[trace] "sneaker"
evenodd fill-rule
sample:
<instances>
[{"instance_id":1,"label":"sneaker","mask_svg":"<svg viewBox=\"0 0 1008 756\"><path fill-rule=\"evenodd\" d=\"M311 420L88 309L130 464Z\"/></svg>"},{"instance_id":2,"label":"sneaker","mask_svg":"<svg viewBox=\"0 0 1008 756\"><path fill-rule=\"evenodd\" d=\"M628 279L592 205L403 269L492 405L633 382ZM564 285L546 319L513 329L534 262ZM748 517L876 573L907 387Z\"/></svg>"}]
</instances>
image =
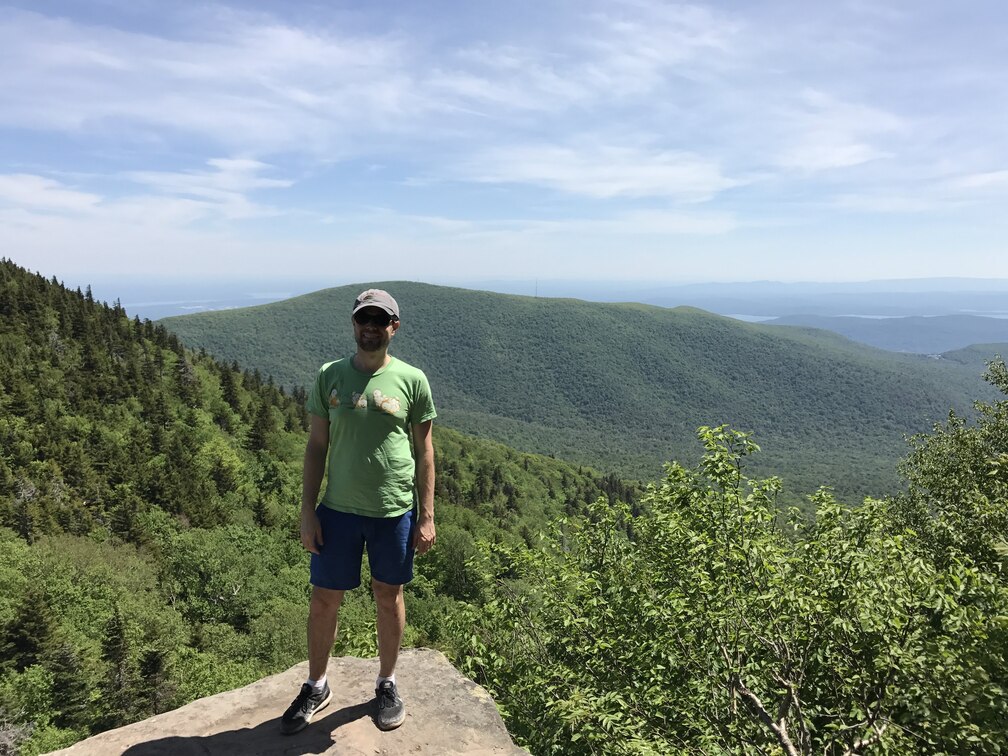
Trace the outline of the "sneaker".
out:
<instances>
[{"instance_id":1,"label":"sneaker","mask_svg":"<svg viewBox=\"0 0 1008 756\"><path fill-rule=\"evenodd\" d=\"M328 705L332 698L332 694L327 681L322 689L318 691L307 683L303 684L298 695L283 715L281 721L281 732L286 735L294 734L305 728L311 721L315 713Z\"/></svg>"},{"instance_id":2,"label":"sneaker","mask_svg":"<svg viewBox=\"0 0 1008 756\"><path fill-rule=\"evenodd\" d=\"M377 708L376 723L380 730L391 730L401 725L405 718L405 705L398 693L394 682L387 680L382 682L376 690Z\"/></svg>"}]
</instances>

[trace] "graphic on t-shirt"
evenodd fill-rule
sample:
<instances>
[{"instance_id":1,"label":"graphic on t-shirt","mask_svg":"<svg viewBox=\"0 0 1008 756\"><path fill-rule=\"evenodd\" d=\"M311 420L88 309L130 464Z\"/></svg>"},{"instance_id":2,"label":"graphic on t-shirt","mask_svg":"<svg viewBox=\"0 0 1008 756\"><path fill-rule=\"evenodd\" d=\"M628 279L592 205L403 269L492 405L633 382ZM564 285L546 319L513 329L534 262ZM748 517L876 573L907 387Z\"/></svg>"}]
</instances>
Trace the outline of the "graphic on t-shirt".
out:
<instances>
[{"instance_id":1,"label":"graphic on t-shirt","mask_svg":"<svg viewBox=\"0 0 1008 756\"><path fill-rule=\"evenodd\" d=\"M338 390L334 388L330 394L329 403L331 407L338 408L340 405L340 399L338 394Z\"/></svg>"},{"instance_id":2,"label":"graphic on t-shirt","mask_svg":"<svg viewBox=\"0 0 1008 756\"><path fill-rule=\"evenodd\" d=\"M376 389L373 394L375 405L384 412L394 415L399 412L401 408L401 404L399 399L395 397L385 397L380 390Z\"/></svg>"},{"instance_id":3,"label":"graphic on t-shirt","mask_svg":"<svg viewBox=\"0 0 1008 756\"><path fill-rule=\"evenodd\" d=\"M354 392L352 396L353 403L354 409L367 409L367 403L366 396L358 392Z\"/></svg>"}]
</instances>

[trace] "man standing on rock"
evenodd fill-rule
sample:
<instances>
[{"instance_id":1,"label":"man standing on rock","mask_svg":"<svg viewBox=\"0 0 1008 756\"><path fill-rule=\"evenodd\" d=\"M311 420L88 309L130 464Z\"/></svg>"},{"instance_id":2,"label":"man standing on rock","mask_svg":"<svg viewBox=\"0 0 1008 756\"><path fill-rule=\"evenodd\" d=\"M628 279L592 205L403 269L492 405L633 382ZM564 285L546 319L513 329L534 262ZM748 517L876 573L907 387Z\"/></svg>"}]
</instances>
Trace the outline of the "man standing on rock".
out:
<instances>
[{"instance_id":1,"label":"man standing on rock","mask_svg":"<svg viewBox=\"0 0 1008 756\"><path fill-rule=\"evenodd\" d=\"M357 347L354 356L324 364L306 403L311 423L304 459L300 536L303 545L311 554L311 582L313 586L308 623L309 678L281 720L282 731L288 735L303 729L332 698L325 672L338 627L338 615L345 591L359 587L363 552L366 546L376 607L380 669L376 684L376 724L382 730L397 728L405 719L405 706L396 689L394 672L405 624L403 585L413 579L413 553L424 554L435 544L433 509L435 469L431 429L436 413L425 373L387 354L390 342L400 326L399 304L384 290L370 289L359 294L352 307L352 324ZM316 508L324 470L328 474L326 491Z\"/></svg>"}]
</instances>

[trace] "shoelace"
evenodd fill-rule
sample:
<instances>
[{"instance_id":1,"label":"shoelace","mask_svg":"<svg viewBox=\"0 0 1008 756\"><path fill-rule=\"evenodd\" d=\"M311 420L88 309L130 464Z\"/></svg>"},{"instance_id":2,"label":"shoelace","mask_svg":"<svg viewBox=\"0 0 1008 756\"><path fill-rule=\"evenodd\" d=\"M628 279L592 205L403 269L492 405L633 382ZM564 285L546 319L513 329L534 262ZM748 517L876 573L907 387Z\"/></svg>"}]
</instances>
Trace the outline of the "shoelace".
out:
<instances>
[{"instance_id":1,"label":"shoelace","mask_svg":"<svg viewBox=\"0 0 1008 756\"><path fill-rule=\"evenodd\" d=\"M300 711L307 712L309 705L309 703L315 691L307 684L303 684L301 690L298 695L291 704L291 707L297 707Z\"/></svg>"},{"instance_id":2,"label":"shoelace","mask_svg":"<svg viewBox=\"0 0 1008 756\"><path fill-rule=\"evenodd\" d=\"M382 684L378 689L379 708L383 708L395 705L396 693L394 685L388 684Z\"/></svg>"}]
</instances>

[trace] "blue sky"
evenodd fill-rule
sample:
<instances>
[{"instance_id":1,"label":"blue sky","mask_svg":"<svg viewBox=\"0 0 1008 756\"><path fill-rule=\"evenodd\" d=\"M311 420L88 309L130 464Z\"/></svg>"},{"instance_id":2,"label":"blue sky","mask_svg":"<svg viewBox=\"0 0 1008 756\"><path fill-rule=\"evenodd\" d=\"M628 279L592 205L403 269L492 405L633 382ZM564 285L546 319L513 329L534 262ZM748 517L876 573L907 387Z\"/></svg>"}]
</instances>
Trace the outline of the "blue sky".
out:
<instances>
[{"instance_id":1,"label":"blue sky","mask_svg":"<svg viewBox=\"0 0 1008 756\"><path fill-rule=\"evenodd\" d=\"M1008 6L1001 2L765 2L684 4L643 1L204 3L109 0L94 2L23 2L0 8L0 253L22 265L71 282L122 277L197 280L317 280L318 288L353 281L401 279L447 282L487 279L686 282L766 279L835 281L938 276L1008 277L1008 42Z\"/></svg>"}]
</instances>

